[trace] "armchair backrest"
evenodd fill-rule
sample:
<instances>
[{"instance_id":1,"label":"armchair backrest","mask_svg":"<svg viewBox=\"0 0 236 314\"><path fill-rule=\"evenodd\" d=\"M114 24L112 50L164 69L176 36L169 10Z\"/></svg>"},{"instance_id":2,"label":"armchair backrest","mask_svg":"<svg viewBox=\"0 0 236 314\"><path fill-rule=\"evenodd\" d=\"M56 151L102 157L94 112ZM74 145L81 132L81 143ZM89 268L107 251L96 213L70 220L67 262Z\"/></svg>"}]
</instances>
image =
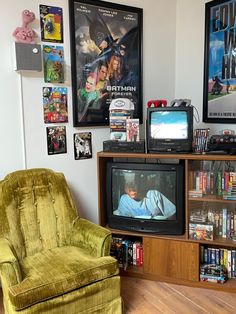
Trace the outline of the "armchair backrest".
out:
<instances>
[{"instance_id":1,"label":"armchair backrest","mask_svg":"<svg viewBox=\"0 0 236 314\"><path fill-rule=\"evenodd\" d=\"M42 250L67 245L70 241L70 234L72 223L78 215L75 204L73 200L63 173L57 173L50 169L38 168L40 169L20 170L7 175L0 183L0 237L6 237L13 245L16 250L17 257L21 259L28 255L32 255Z\"/></svg>"}]
</instances>

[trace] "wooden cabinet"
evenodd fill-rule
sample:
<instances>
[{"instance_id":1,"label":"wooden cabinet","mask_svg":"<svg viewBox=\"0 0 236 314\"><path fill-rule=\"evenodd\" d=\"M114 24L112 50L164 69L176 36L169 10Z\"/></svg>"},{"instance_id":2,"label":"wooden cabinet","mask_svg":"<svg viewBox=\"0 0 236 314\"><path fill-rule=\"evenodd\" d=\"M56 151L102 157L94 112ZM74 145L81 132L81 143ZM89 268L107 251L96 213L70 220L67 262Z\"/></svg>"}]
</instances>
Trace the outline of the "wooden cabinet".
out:
<instances>
[{"instance_id":1,"label":"wooden cabinet","mask_svg":"<svg viewBox=\"0 0 236 314\"><path fill-rule=\"evenodd\" d=\"M148 274L152 274L160 276L186 280L197 281L199 280L199 262L198 264L199 256L199 249L197 243L193 243L183 242L172 240L163 239L147 238L144 237L143 241L144 251L144 263L143 265L144 273Z\"/></svg>"},{"instance_id":2,"label":"wooden cabinet","mask_svg":"<svg viewBox=\"0 0 236 314\"><path fill-rule=\"evenodd\" d=\"M108 161L137 162L161 161L167 163L176 160L184 163L185 171L185 234L181 236L158 235L112 229L112 233L128 237L137 237L142 240L143 246L143 267L130 267L121 273L130 276L138 276L144 278L194 286L198 287L202 287L226 291L236 292L236 279L228 279L226 283L220 284L200 281L200 273L201 253L204 249L213 248L213 250L218 250L223 249L235 251L236 247L236 201L227 196L229 193L224 185L224 173L228 171L236 172L236 156L226 155L220 155L172 154L143 154L98 152L97 156L98 176L98 200L100 224L107 227L106 216L106 201L104 197L106 194L106 165ZM192 219L204 219L204 214L208 222L214 226L214 236L213 240L209 240L190 234L189 225ZM223 209L235 217L231 234L224 234L222 237L222 231L219 231L219 221L213 219L220 215ZM196 175L213 176L214 181L206 183L207 178L196 179ZM221 175L221 184L218 182ZM194 194L194 190L198 191Z\"/></svg>"}]
</instances>

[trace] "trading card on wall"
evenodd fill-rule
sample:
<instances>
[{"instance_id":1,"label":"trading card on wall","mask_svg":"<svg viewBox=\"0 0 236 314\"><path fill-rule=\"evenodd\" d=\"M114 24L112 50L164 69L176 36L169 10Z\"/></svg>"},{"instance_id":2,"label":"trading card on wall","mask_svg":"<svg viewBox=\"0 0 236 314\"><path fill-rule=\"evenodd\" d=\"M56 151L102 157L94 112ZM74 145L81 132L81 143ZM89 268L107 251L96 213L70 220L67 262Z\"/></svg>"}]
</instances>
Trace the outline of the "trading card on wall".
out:
<instances>
[{"instance_id":1,"label":"trading card on wall","mask_svg":"<svg viewBox=\"0 0 236 314\"><path fill-rule=\"evenodd\" d=\"M65 153L67 152L66 137L66 127L64 126L55 126L51 127L47 127L46 129L47 133L47 141L48 155L59 154Z\"/></svg>"},{"instance_id":2,"label":"trading card on wall","mask_svg":"<svg viewBox=\"0 0 236 314\"><path fill-rule=\"evenodd\" d=\"M44 76L44 81L47 83L64 83L64 50L63 46L62 46L43 45L43 56Z\"/></svg>"},{"instance_id":3,"label":"trading card on wall","mask_svg":"<svg viewBox=\"0 0 236 314\"><path fill-rule=\"evenodd\" d=\"M63 17L62 8L45 5L41 5L39 6L40 14L40 18L41 36L41 40L47 42L52 42L63 43Z\"/></svg>"},{"instance_id":4,"label":"trading card on wall","mask_svg":"<svg viewBox=\"0 0 236 314\"><path fill-rule=\"evenodd\" d=\"M75 160L83 159L92 158L92 145L91 136L92 138L91 132L81 132L79 133L75 133L74 136L74 152Z\"/></svg>"},{"instance_id":5,"label":"trading card on wall","mask_svg":"<svg viewBox=\"0 0 236 314\"><path fill-rule=\"evenodd\" d=\"M44 122L47 123L53 123L68 122L68 118L67 97L67 88L65 87L43 87L43 100Z\"/></svg>"}]
</instances>

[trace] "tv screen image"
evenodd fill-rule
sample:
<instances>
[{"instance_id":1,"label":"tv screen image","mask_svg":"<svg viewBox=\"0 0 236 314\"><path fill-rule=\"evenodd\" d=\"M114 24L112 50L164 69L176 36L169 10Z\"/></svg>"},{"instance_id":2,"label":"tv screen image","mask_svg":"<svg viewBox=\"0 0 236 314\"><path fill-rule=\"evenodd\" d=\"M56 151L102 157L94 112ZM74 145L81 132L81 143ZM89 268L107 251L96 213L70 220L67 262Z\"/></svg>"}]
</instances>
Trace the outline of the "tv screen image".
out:
<instances>
[{"instance_id":1,"label":"tv screen image","mask_svg":"<svg viewBox=\"0 0 236 314\"><path fill-rule=\"evenodd\" d=\"M152 153L159 152L188 152L192 151L193 129L193 107L188 106L186 107L152 107L148 108L147 113L147 151Z\"/></svg>"},{"instance_id":2,"label":"tv screen image","mask_svg":"<svg viewBox=\"0 0 236 314\"><path fill-rule=\"evenodd\" d=\"M182 234L184 226L184 209L183 205L184 201L183 186L183 166L179 164L133 163L122 163L110 162L107 166L107 218L108 226L120 229L134 231L150 232L168 234Z\"/></svg>"},{"instance_id":3,"label":"tv screen image","mask_svg":"<svg viewBox=\"0 0 236 314\"><path fill-rule=\"evenodd\" d=\"M112 209L114 215L126 216L136 218L159 219L176 219L176 197L175 193L176 175L175 171L168 171L168 174L164 171L157 171L153 173L152 171L135 170L117 169L113 168L112 178L113 176L112 185L113 194L112 197Z\"/></svg>"},{"instance_id":4,"label":"tv screen image","mask_svg":"<svg viewBox=\"0 0 236 314\"><path fill-rule=\"evenodd\" d=\"M184 111L155 111L151 113L151 137L155 139L187 139L188 135L188 120L187 113Z\"/></svg>"}]
</instances>

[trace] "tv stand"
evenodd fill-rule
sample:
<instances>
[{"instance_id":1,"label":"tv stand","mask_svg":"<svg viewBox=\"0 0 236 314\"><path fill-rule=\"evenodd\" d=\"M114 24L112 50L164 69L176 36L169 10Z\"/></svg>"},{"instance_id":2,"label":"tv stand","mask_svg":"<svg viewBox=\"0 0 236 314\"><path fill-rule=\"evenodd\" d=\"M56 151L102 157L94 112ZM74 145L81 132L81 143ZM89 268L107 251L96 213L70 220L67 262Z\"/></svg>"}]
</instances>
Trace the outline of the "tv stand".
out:
<instances>
[{"instance_id":1,"label":"tv stand","mask_svg":"<svg viewBox=\"0 0 236 314\"><path fill-rule=\"evenodd\" d=\"M233 241L236 235L236 226L234 226L234 237L225 236L219 235L219 230L215 230L214 240L199 238L197 239L191 238L189 227L190 218L197 215L200 209L202 212L206 209L219 213L225 208L236 217L236 209L235 200L224 199L222 192L214 184L209 187L209 191L205 191L203 195L197 194L192 196L190 192L195 188L196 182L195 176L199 173L204 173L211 171L216 177L223 174L228 167L236 169L236 155L194 154L150 154L118 153L100 152L97 154L98 176L98 193L99 221L102 226L107 227L106 216L106 201L104 197L106 194L106 164L110 161L127 161L154 160L167 162L176 159L185 164L185 214L186 218L185 229L185 234L180 236L160 235L138 232L124 231L117 229L111 230L114 235L124 236L135 240L136 238L142 242L143 248L143 266L130 266L125 270L121 270L121 275L141 277L141 278L212 289L224 291L236 292L236 278L229 279L223 284L200 281L200 267L201 251L205 248L232 250L236 250L236 242Z\"/></svg>"}]
</instances>

